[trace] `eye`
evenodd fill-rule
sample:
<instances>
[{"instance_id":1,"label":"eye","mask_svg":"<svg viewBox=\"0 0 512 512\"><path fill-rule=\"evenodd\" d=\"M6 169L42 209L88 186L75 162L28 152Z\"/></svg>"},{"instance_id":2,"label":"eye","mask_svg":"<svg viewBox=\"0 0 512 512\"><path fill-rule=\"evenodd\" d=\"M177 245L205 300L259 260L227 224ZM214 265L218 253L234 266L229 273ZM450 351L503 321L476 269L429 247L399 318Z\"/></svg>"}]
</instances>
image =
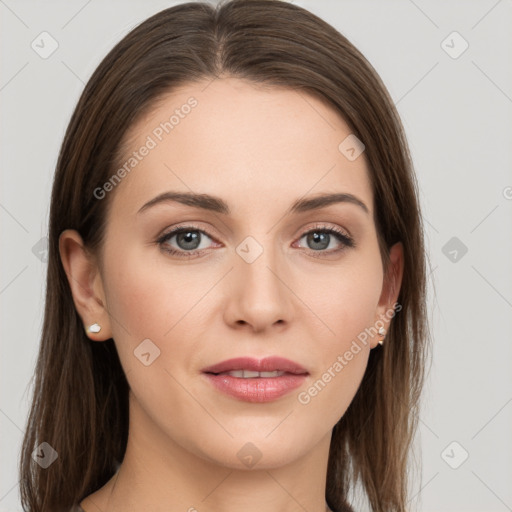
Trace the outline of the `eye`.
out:
<instances>
[{"instance_id":1,"label":"eye","mask_svg":"<svg viewBox=\"0 0 512 512\"><path fill-rule=\"evenodd\" d=\"M179 226L164 234L156 241L165 252L180 257L192 257L197 255L212 247L208 245L208 240L213 241L213 239L207 232L194 226ZM319 226L304 233L299 240L306 239L306 243L310 252L322 254L330 254L337 253L347 248L355 247L355 242L348 234L337 228L323 226ZM330 247L333 243L338 245L338 247Z\"/></svg>"},{"instance_id":2,"label":"eye","mask_svg":"<svg viewBox=\"0 0 512 512\"><path fill-rule=\"evenodd\" d=\"M162 249L171 254L186 257L193 256L203 251L208 248L207 239L212 240L212 238L204 231L193 226L182 226L174 229L160 237L157 242L162 248Z\"/></svg>"},{"instance_id":3,"label":"eye","mask_svg":"<svg viewBox=\"0 0 512 512\"><path fill-rule=\"evenodd\" d=\"M319 226L303 234L299 241L305 238L307 247L314 252L323 252L329 254L338 252L347 248L355 247L355 244L352 238L338 228ZM332 247L333 243L339 247ZM329 247L331 250L326 251Z\"/></svg>"}]
</instances>

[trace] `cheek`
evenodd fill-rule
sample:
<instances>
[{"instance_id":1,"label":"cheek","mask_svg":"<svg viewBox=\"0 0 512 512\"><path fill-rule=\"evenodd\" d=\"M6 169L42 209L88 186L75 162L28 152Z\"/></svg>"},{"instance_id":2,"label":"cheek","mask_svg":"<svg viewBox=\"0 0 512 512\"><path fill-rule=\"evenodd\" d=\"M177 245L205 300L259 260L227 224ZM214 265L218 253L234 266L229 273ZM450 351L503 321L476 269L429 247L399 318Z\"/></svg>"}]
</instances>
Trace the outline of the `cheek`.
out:
<instances>
[{"instance_id":1,"label":"cheek","mask_svg":"<svg viewBox=\"0 0 512 512\"><path fill-rule=\"evenodd\" d=\"M171 265L157 249L153 250L134 248L122 252L111 250L106 255L105 260L107 297L109 309L114 318L112 329L119 339L125 338L128 331L132 337L162 339L186 316L211 285L213 278L197 268L191 270L183 265Z\"/></svg>"},{"instance_id":2,"label":"cheek","mask_svg":"<svg viewBox=\"0 0 512 512\"><path fill-rule=\"evenodd\" d=\"M143 403L156 404L160 396L167 396L168 405L178 410L181 402L188 403L190 397L184 395L178 383L197 371L195 358L204 343L204 335L211 327L211 318L214 313L215 294L210 293L225 271L213 271L209 265L174 263L156 249L123 247L123 251L112 249L117 246L113 243L105 254L105 290L110 313L113 336L122 366L132 389Z\"/></svg>"},{"instance_id":3,"label":"cheek","mask_svg":"<svg viewBox=\"0 0 512 512\"><path fill-rule=\"evenodd\" d=\"M322 321L326 329L322 329L322 335L310 333L311 339L316 339L318 362L317 372L312 380L311 385L300 393L297 399L310 418L317 418L316 423L336 423L345 412L356 393L365 372L370 352L371 330L377 320L376 311L382 288L382 269L380 259L369 253L367 258L364 254L358 255L357 262L338 273L338 277L319 277L303 287L303 291L311 308Z\"/></svg>"},{"instance_id":4,"label":"cheek","mask_svg":"<svg viewBox=\"0 0 512 512\"><path fill-rule=\"evenodd\" d=\"M190 402L177 382L182 380L179 374L190 368L196 342L195 331L190 331L192 321L198 320L195 305L208 288L202 276L186 270L184 266L171 266L160 253L144 249L124 247L122 251L111 249L117 245L113 242L105 254L105 291L111 319L112 332L118 354L132 391L140 403L153 412L160 408L187 413L182 405ZM161 402L165 396L166 406ZM195 322L193 329L200 323Z\"/></svg>"},{"instance_id":5,"label":"cheek","mask_svg":"<svg viewBox=\"0 0 512 512\"><path fill-rule=\"evenodd\" d=\"M362 332L373 325L377 319L376 312L382 289L383 272L379 254L374 250L355 252L346 258L338 268L333 268L328 271L321 269L314 274L309 273L308 279L302 281L302 293L305 300L314 315L321 320L324 327L322 339L326 341L326 349L324 353L332 355L332 349L341 350Z\"/></svg>"},{"instance_id":6,"label":"cheek","mask_svg":"<svg viewBox=\"0 0 512 512\"><path fill-rule=\"evenodd\" d=\"M381 290L380 284L377 280L378 276L370 272L365 274L345 276L344 282L339 285L336 295L331 298L331 302L326 306L327 316L338 341L337 344L341 349L351 340L355 339L358 335L366 329L372 326L377 319L375 316Z\"/></svg>"}]
</instances>

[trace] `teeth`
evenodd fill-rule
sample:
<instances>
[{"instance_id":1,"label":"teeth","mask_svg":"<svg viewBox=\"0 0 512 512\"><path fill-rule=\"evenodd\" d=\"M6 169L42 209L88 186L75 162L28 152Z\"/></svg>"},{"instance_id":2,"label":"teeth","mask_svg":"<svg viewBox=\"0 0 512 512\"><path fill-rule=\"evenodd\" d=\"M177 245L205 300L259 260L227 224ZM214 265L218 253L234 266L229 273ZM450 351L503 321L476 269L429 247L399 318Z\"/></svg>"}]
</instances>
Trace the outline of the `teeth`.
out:
<instances>
[{"instance_id":1,"label":"teeth","mask_svg":"<svg viewBox=\"0 0 512 512\"><path fill-rule=\"evenodd\" d=\"M243 369L241 377L246 378L256 378L260 376L260 373L256 371L244 370Z\"/></svg>"},{"instance_id":2,"label":"teeth","mask_svg":"<svg viewBox=\"0 0 512 512\"><path fill-rule=\"evenodd\" d=\"M269 372L260 372L260 377L277 377L283 375L284 375L285 372L283 371L273 371Z\"/></svg>"},{"instance_id":3,"label":"teeth","mask_svg":"<svg viewBox=\"0 0 512 512\"><path fill-rule=\"evenodd\" d=\"M222 375L229 375L233 377L243 378L244 371L242 370L238 370L234 371L230 371L225 373L222 373Z\"/></svg>"},{"instance_id":4,"label":"teeth","mask_svg":"<svg viewBox=\"0 0 512 512\"><path fill-rule=\"evenodd\" d=\"M287 372L281 371L259 372L255 371L245 370L235 370L233 371L225 372L224 374L234 377L241 378L261 378L278 377L283 375Z\"/></svg>"}]
</instances>

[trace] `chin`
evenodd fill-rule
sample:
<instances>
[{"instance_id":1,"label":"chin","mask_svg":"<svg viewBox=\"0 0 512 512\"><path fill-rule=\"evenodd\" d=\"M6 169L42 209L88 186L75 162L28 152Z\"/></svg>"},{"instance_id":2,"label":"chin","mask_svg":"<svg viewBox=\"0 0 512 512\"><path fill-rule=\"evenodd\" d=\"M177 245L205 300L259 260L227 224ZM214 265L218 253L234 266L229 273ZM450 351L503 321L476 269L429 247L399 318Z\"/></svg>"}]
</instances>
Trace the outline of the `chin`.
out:
<instances>
[{"instance_id":1,"label":"chin","mask_svg":"<svg viewBox=\"0 0 512 512\"><path fill-rule=\"evenodd\" d=\"M269 435L267 429L258 431L247 431L242 435L237 435L232 431L233 438L228 440L212 439L208 446L203 446L196 445L196 455L217 465L232 469L250 471L279 468L291 463L298 459L313 448L316 443L314 441L316 437L321 438L323 434L292 436L289 431L280 433L274 432Z\"/></svg>"}]
</instances>

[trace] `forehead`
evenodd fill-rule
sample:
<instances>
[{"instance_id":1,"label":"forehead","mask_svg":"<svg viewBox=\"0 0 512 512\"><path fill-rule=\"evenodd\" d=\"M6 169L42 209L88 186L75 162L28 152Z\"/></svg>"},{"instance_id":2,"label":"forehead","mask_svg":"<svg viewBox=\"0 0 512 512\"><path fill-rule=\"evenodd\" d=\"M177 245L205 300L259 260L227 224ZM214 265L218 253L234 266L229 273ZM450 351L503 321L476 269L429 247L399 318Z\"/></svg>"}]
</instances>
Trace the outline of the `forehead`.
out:
<instances>
[{"instance_id":1,"label":"forehead","mask_svg":"<svg viewBox=\"0 0 512 512\"><path fill-rule=\"evenodd\" d=\"M235 78L218 78L213 80L187 84L159 98L139 121L128 130L118 166L125 166L125 176L116 188L113 200L117 207L133 208L167 189L211 194L224 197L230 203L255 203L256 196L268 200L288 197L296 199L309 193L336 191L350 192L364 199L371 211L372 207L371 188L364 153L354 160L349 160L340 149L340 144L351 135L351 130L340 115L323 101L302 91L271 86L263 86Z\"/></svg>"}]
</instances>

